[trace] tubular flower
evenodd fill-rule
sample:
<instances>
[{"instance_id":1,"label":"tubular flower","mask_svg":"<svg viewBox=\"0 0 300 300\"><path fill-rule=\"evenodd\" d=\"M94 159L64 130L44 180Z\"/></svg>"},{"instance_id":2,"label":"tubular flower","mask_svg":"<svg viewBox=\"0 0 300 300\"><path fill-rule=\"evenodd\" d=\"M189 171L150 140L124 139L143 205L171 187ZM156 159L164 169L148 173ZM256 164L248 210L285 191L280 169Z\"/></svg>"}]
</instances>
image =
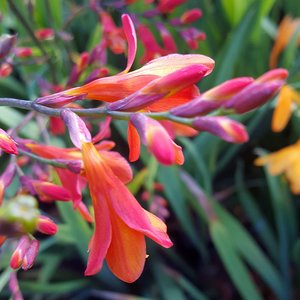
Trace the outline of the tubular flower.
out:
<instances>
[{"instance_id":1,"label":"tubular flower","mask_svg":"<svg viewBox=\"0 0 300 300\"><path fill-rule=\"evenodd\" d=\"M294 103L299 106L300 104L300 93L298 92L290 86L288 85L284 85L286 86L283 86L279 93L277 103L275 107L275 108L272 119L272 130L275 132L279 132L283 130L286 126L291 116L293 109L293 105Z\"/></svg>"},{"instance_id":2,"label":"tubular flower","mask_svg":"<svg viewBox=\"0 0 300 300\"><path fill-rule=\"evenodd\" d=\"M106 102L114 102L118 100L123 99L141 90L149 84L151 88L151 83L168 75L174 82L173 86L169 81L170 93L164 94L151 105L145 108L152 111L166 110L187 102L199 95L199 91L195 84L195 79L191 78L190 84L186 83L181 89L177 89L179 78L177 77L181 70L187 70L189 66L191 71L193 67L198 68L202 68L202 76L198 80L207 75L211 72L214 66L214 61L210 58L203 55L193 54L187 55L173 54L155 59L151 61L139 69L128 73L133 63L135 57L137 44L135 30L132 22L128 15L122 15L123 28L128 42L128 58L127 65L124 71L116 75L97 79L80 87L70 89L66 91L37 99L37 103L50 106L61 106L81 98L100 100ZM150 95L154 93L152 89L147 90ZM172 77L172 73L177 75Z\"/></svg>"},{"instance_id":3,"label":"tubular flower","mask_svg":"<svg viewBox=\"0 0 300 300\"><path fill-rule=\"evenodd\" d=\"M149 118L142 114L138 113L131 116L129 130L128 139L130 152L130 157L131 161L137 160L139 156L140 149L136 146L140 144L139 135L132 131L138 130L141 136L142 143L147 146L148 150L154 155L159 162L165 165L170 165L174 163L183 164L184 158L181 147L174 143L166 129L157 121L153 119Z\"/></svg>"},{"instance_id":4,"label":"tubular flower","mask_svg":"<svg viewBox=\"0 0 300 300\"><path fill-rule=\"evenodd\" d=\"M112 272L120 279L126 282L132 282L138 279L143 269L146 257L145 235L164 247L171 247L172 243L166 232L166 226L160 219L143 209L124 184L132 176L131 169L127 169L128 164L126 160L119 161L113 165L111 163L112 157L98 151L91 141L91 137L86 134L80 134L80 138L76 138L77 133L72 127L80 127L84 126L83 121L74 113L67 109L63 111L62 116L69 130L71 139L77 146L77 141L81 140L81 149L84 168L83 174L87 180L91 196L94 209L95 221L95 230L89 244L89 257L85 275L92 275L99 272L105 259ZM123 172L118 172L118 170L123 170Z\"/></svg>"},{"instance_id":5,"label":"tubular flower","mask_svg":"<svg viewBox=\"0 0 300 300\"><path fill-rule=\"evenodd\" d=\"M276 67L278 62L278 58L281 53L288 44L299 26L300 26L300 18L292 19L292 17L288 16L286 16L281 22L278 28L277 34L276 38L275 43L271 51L269 63L271 69ZM298 45L300 44L300 34L297 41Z\"/></svg>"},{"instance_id":6,"label":"tubular flower","mask_svg":"<svg viewBox=\"0 0 300 300\"><path fill-rule=\"evenodd\" d=\"M166 232L166 226L160 219L143 209L119 178L116 176L109 166L106 159L102 157L91 142L82 143L82 153L86 178L87 178L93 203L95 214L95 231L89 246L90 250L87 268L84 275L92 275L100 271L105 258L111 271L120 279L126 282L133 282L140 276L143 269L146 257L145 235L164 247L171 247L172 243L169 238Z\"/></svg>"},{"instance_id":7,"label":"tubular flower","mask_svg":"<svg viewBox=\"0 0 300 300\"><path fill-rule=\"evenodd\" d=\"M300 179L299 181L300 175L300 139L295 144L291 145L280 150L276 152L260 157L255 160L255 165L262 166L266 165L269 173L274 176L284 174L289 182L292 193L296 194L300 194Z\"/></svg>"}]
</instances>

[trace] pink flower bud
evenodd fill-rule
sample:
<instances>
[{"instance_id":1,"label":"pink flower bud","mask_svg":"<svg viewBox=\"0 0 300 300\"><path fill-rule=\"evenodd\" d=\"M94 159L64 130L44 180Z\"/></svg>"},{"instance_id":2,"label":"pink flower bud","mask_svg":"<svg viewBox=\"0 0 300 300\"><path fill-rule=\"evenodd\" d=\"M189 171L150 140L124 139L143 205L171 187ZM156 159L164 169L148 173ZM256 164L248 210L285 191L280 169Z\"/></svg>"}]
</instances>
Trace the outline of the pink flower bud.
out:
<instances>
[{"instance_id":1,"label":"pink flower bud","mask_svg":"<svg viewBox=\"0 0 300 300\"><path fill-rule=\"evenodd\" d=\"M37 225L36 229L40 232L44 234L51 235L55 235L58 229L56 224L49 218L45 216L39 216L37 223Z\"/></svg>"},{"instance_id":2,"label":"pink flower bud","mask_svg":"<svg viewBox=\"0 0 300 300\"><path fill-rule=\"evenodd\" d=\"M248 139L248 134L244 126L240 123L229 118L221 116L206 116L204 117L196 117L192 124L194 128L200 131L206 131L221 138L222 139L228 142L235 143L245 143Z\"/></svg>"},{"instance_id":3,"label":"pink flower bud","mask_svg":"<svg viewBox=\"0 0 300 300\"><path fill-rule=\"evenodd\" d=\"M185 2L187 1L185 0L160 0L158 6L158 10L162 13L169 13L173 11L177 6L179 6Z\"/></svg>"},{"instance_id":4,"label":"pink flower bud","mask_svg":"<svg viewBox=\"0 0 300 300\"><path fill-rule=\"evenodd\" d=\"M185 12L184 12L180 18L180 22L185 25L188 24L192 23L196 21L202 17L202 11L200 9L196 8L189 10Z\"/></svg>"},{"instance_id":5,"label":"pink flower bud","mask_svg":"<svg viewBox=\"0 0 300 300\"><path fill-rule=\"evenodd\" d=\"M142 143L147 146L148 150L154 155L159 162L165 165L170 165L176 163L181 165L184 161L184 159L181 147L174 143L174 142L170 137L168 133L164 127L157 121L153 119L147 117L141 113L137 113L132 115L130 119L132 123L138 131L141 137Z\"/></svg>"},{"instance_id":6,"label":"pink flower bud","mask_svg":"<svg viewBox=\"0 0 300 300\"><path fill-rule=\"evenodd\" d=\"M6 77L10 75L12 73L13 69L11 65L11 64L5 62L1 64L0 67L0 77Z\"/></svg>"},{"instance_id":7,"label":"pink flower bud","mask_svg":"<svg viewBox=\"0 0 300 300\"><path fill-rule=\"evenodd\" d=\"M254 82L248 86L239 93L232 97L232 98L223 104L226 109L234 109L236 113L242 114L258 107L264 104L274 96L279 90L283 86L284 82L283 80L276 80L268 82Z\"/></svg>"},{"instance_id":8,"label":"pink flower bud","mask_svg":"<svg viewBox=\"0 0 300 300\"><path fill-rule=\"evenodd\" d=\"M17 269L21 267L23 262L24 257L30 246L30 242L31 244L30 238L26 235L25 235L20 238L20 239L15 250L12 255L10 261L10 265L12 269Z\"/></svg>"},{"instance_id":9,"label":"pink flower bud","mask_svg":"<svg viewBox=\"0 0 300 300\"><path fill-rule=\"evenodd\" d=\"M27 270L31 268L32 267L39 250L39 242L36 240L32 240L29 247L28 248L25 254L23 259L22 268L23 270Z\"/></svg>"},{"instance_id":10,"label":"pink flower bud","mask_svg":"<svg viewBox=\"0 0 300 300\"><path fill-rule=\"evenodd\" d=\"M253 82L253 78L249 77L241 77L229 80L205 92L198 97L182 105L175 108L171 109L171 113L178 116L185 117L191 117L206 114L218 108L227 100L234 95L238 93L251 83Z\"/></svg>"},{"instance_id":11,"label":"pink flower bud","mask_svg":"<svg viewBox=\"0 0 300 300\"><path fill-rule=\"evenodd\" d=\"M75 101L84 99L87 94L85 93L74 93L73 95L69 94L66 92L60 92L53 94L38 98L34 101L38 104L51 107L61 107L65 105ZM71 92L75 89L70 89L69 92Z\"/></svg>"},{"instance_id":12,"label":"pink flower bud","mask_svg":"<svg viewBox=\"0 0 300 300\"><path fill-rule=\"evenodd\" d=\"M28 47L19 47L14 50L15 54L18 58L26 58L32 56L32 49Z\"/></svg>"},{"instance_id":13,"label":"pink flower bud","mask_svg":"<svg viewBox=\"0 0 300 300\"><path fill-rule=\"evenodd\" d=\"M16 143L4 130L0 128L0 148L7 153L12 154L13 154L17 155L18 153L16 145Z\"/></svg>"},{"instance_id":14,"label":"pink flower bud","mask_svg":"<svg viewBox=\"0 0 300 300\"><path fill-rule=\"evenodd\" d=\"M55 34L53 29L51 28L41 28L43 29L39 29L35 31L35 35L37 39L42 40L50 40L54 38L54 34Z\"/></svg>"}]
</instances>

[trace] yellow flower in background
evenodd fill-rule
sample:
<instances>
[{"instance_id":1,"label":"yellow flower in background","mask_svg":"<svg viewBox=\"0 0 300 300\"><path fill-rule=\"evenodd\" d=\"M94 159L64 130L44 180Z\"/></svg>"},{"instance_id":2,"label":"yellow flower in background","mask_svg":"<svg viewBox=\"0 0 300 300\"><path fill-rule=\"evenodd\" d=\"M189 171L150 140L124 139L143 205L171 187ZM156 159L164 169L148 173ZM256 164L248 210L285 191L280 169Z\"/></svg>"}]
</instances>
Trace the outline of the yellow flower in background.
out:
<instances>
[{"instance_id":1,"label":"yellow flower in background","mask_svg":"<svg viewBox=\"0 0 300 300\"><path fill-rule=\"evenodd\" d=\"M275 132L279 132L283 130L286 126L291 116L293 108L294 103L300 106L300 93L295 90L295 89L288 85L286 85L282 87L278 96L278 100L273 114L272 121L272 130Z\"/></svg>"},{"instance_id":2,"label":"yellow flower in background","mask_svg":"<svg viewBox=\"0 0 300 300\"><path fill-rule=\"evenodd\" d=\"M273 153L260 157L255 160L255 166L267 166L269 173L274 176L284 174L289 182L292 193L296 194L300 194L300 139L295 144L291 145Z\"/></svg>"},{"instance_id":3,"label":"yellow flower in background","mask_svg":"<svg viewBox=\"0 0 300 300\"><path fill-rule=\"evenodd\" d=\"M272 48L269 62L270 68L275 68L277 65L279 56L284 49L289 43L290 41L297 29L300 25L300 18L296 18L294 19L290 16L286 16L281 22L278 28L278 30L274 46ZM299 35L297 43L300 44L300 35Z\"/></svg>"}]
</instances>

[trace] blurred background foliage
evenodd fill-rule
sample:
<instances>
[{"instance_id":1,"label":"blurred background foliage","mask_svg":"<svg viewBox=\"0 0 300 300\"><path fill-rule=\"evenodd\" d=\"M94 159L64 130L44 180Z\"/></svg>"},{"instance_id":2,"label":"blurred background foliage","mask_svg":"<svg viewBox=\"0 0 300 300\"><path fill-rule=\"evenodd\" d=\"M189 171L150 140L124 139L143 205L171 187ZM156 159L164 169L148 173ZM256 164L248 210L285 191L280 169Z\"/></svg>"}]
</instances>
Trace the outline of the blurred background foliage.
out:
<instances>
[{"instance_id":1,"label":"blurred background foliage","mask_svg":"<svg viewBox=\"0 0 300 300\"><path fill-rule=\"evenodd\" d=\"M97 276L83 278L83 274L87 257L86 250L91 233L91 229L72 208L68 203L60 203L44 209L53 211L59 224L59 234L41 241L41 248L34 268L27 272L18 272L20 287L26 299L129 299L134 300L159 299L170 300L193 299L197 300L214 299L244 299L248 300L271 299L287 300L300 298L299 282L300 278L299 196L291 194L287 180L282 176L271 176L266 169L255 167L253 162L256 157L255 149L262 148L266 151L275 151L293 143L299 138L299 116L295 113L292 120L282 133L273 133L270 127L274 101L257 110L238 117L249 129L250 142L240 145L232 145L204 132L193 139L179 138L178 142L184 147L186 161L183 167L163 167L145 153L141 161L134 165L136 179L128 185L140 200L141 190L147 190L151 195L158 194L167 199L167 208L171 214L166 221L174 245L170 250L162 249L150 242L148 246L149 254L143 274L137 282L129 285L116 280L105 267ZM228 79L239 76L258 76L269 69L269 56L276 37L278 26L284 16L300 17L300 4L294 0L189 0L174 10L172 16L180 15L184 11L197 7L203 11L203 16L194 26L206 33L206 40L201 42L196 50L190 50L184 43L178 42L179 53L202 53L216 60L215 71L201 82L200 89L204 91ZM37 0L33 1L14 0L15 5L34 28L50 27L58 31L62 29L74 37L68 44L59 38L45 46L55 67L57 83L64 82L70 72L68 61L70 48L80 52L91 49L101 40L102 32L101 24L95 14L87 8L88 1ZM35 78L49 76L49 68L45 65L34 66L29 64L15 68L11 76L0 79L1 96L34 99L39 95L38 86ZM296 88L300 87L300 58L298 46L295 37L280 55L279 66L290 70L288 82ZM18 37L28 36L26 29L10 9L7 0L0 2L1 19L0 33L17 33ZM9 299L7 284L10 271L8 267L10 249L0 252L0 299ZM0 107L0 127L9 128L24 118L22 112L15 109ZM118 149L126 156L127 151L123 122L113 122L113 136L118 142ZM109 54L108 66L112 73L122 70L125 65L125 57ZM144 1L138 0L123 11L140 16L145 10ZM22 137L34 139L39 136L39 127L30 122ZM110 1L102 1L119 25L120 12L110 7ZM139 60L144 50L140 42L134 68L139 67ZM163 184L163 190L157 192L154 188L156 182ZM151 25L151 21L140 17L139 22ZM54 138L54 144L63 142ZM180 39L174 31L174 39ZM149 207L149 201L142 204ZM40 49L36 48L35 52L39 54ZM16 184L9 189L16 189Z\"/></svg>"}]
</instances>

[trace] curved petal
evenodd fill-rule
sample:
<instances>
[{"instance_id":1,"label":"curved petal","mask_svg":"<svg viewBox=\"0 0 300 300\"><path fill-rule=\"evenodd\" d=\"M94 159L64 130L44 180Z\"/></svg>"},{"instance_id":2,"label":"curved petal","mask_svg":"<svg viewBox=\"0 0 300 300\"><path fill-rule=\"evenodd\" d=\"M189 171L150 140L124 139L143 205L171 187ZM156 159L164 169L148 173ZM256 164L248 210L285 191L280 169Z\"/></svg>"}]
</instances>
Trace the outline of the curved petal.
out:
<instances>
[{"instance_id":1,"label":"curved petal","mask_svg":"<svg viewBox=\"0 0 300 300\"><path fill-rule=\"evenodd\" d=\"M122 182L126 184L132 180L133 176L132 170L129 164L125 158L121 156L118 152L106 151L101 151L100 154L102 157L106 162L113 172Z\"/></svg>"},{"instance_id":2,"label":"curved petal","mask_svg":"<svg viewBox=\"0 0 300 300\"><path fill-rule=\"evenodd\" d=\"M128 190L120 181L115 188L110 189L110 197L112 204L112 206L119 217L131 228L144 234L162 246L168 248L172 246L172 243L167 233L159 230L151 224L151 222L148 216L132 194Z\"/></svg>"},{"instance_id":3,"label":"curved petal","mask_svg":"<svg viewBox=\"0 0 300 300\"><path fill-rule=\"evenodd\" d=\"M172 246L172 243L167 234L159 231L151 225L151 223L148 217L133 195L129 191L125 185L121 181L113 172L97 151L92 143L84 143L82 147L84 164L92 196L94 187L96 187L99 193L98 198L104 193L107 200L116 213L128 227L144 234L159 244L166 248Z\"/></svg>"},{"instance_id":4,"label":"curved petal","mask_svg":"<svg viewBox=\"0 0 300 300\"><path fill-rule=\"evenodd\" d=\"M137 49L137 40L134 25L129 15L125 14L123 15L122 16L122 22L123 28L128 44L128 54L127 65L125 69L121 74L123 73L127 73L129 71L133 64L135 57Z\"/></svg>"},{"instance_id":5,"label":"curved petal","mask_svg":"<svg viewBox=\"0 0 300 300\"><path fill-rule=\"evenodd\" d=\"M144 234L134 230L130 228L111 210L112 238L111 243L106 256L106 260L110 269L115 276L124 281L129 283L133 282L139 278L143 270L145 262L146 256L146 247Z\"/></svg>"},{"instance_id":6,"label":"curved petal","mask_svg":"<svg viewBox=\"0 0 300 300\"><path fill-rule=\"evenodd\" d=\"M283 130L286 126L291 116L292 112L292 100L291 95L289 91L289 87L288 86L284 86L281 90L278 97L278 101L274 110L273 116L272 119L272 130L275 132L279 132Z\"/></svg>"},{"instance_id":7,"label":"curved petal","mask_svg":"<svg viewBox=\"0 0 300 300\"><path fill-rule=\"evenodd\" d=\"M83 143L82 146L84 167L89 186L91 196L93 204L95 216L95 231L89 245L90 251L87 268L86 267L85 275L92 275L96 273L101 269L103 261L107 253L107 251L111 242L112 233L111 222L109 214L109 210L107 205L106 198L107 192L103 183L105 179L101 169L102 160L92 143Z\"/></svg>"},{"instance_id":8,"label":"curved petal","mask_svg":"<svg viewBox=\"0 0 300 300\"><path fill-rule=\"evenodd\" d=\"M139 69L130 73L131 76L135 76L144 74L157 76L162 77L160 76L165 76L178 70L191 65L197 65L197 64L206 66L208 69L206 75L210 74L213 69L215 64L214 60L209 57L204 55L194 54L172 54L157 58L151 61Z\"/></svg>"},{"instance_id":9,"label":"curved petal","mask_svg":"<svg viewBox=\"0 0 300 300\"><path fill-rule=\"evenodd\" d=\"M128 129L127 133L128 137L129 155L129 161L132 162L137 161L140 155L140 138L138 133L136 129L133 125L131 121L129 121L128 124Z\"/></svg>"}]
</instances>

